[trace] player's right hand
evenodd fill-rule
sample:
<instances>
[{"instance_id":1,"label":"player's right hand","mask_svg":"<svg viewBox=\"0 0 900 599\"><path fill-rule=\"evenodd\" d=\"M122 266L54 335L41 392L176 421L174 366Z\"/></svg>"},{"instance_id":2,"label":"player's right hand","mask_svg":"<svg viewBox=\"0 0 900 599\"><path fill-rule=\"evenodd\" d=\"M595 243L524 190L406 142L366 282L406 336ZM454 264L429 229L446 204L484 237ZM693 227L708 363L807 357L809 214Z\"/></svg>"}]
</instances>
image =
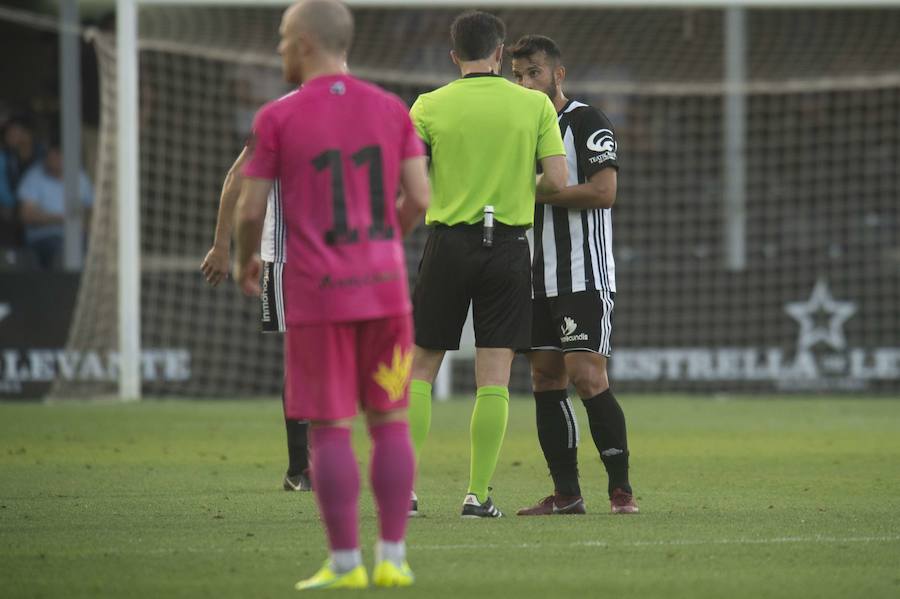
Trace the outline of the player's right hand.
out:
<instances>
[{"instance_id":1,"label":"player's right hand","mask_svg":"<svg viewBox=\"0 0 900 599\"><path fill-rule=\"evenodd\" d=\"M233 275L235 282L246 296L260 296L262 291L260 284L260 278L262 271L262 262L259 254L254 254L245 266L235 262Z\"/></svg>"},{"instance_id":2,"label":"player's right hand","mask_svg":"<svg viewBox=\"0 0 900 599\"><path fill-rule=\"evenodd\" d=\"M201 269L208 283L214 287L227 278L230 266L230 261L229 250L226 248L220 248L213 246L208 252L201 265Z\"/></svg>"}]
</instances>

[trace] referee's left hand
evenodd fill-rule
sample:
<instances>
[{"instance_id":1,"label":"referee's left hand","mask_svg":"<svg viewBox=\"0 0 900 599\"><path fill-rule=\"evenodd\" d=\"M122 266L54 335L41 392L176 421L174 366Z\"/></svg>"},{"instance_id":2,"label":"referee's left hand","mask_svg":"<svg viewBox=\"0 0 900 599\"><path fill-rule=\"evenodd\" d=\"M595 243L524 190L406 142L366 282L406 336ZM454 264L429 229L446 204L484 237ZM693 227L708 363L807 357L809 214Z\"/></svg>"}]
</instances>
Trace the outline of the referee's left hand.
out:
<instances>
[{"instance_id":1,"label":"referee's left hand","mask_svg":"<svg viewBox=\"0 0 900 599\"><path fill-rule=\"evenodd\" d=\"M261 296L260 278L262 270L262 262L259 254L254 254L249 260L245 266L236 261L234 265L233 277L236 283L246 296Z\"/></svg>"}]
</instances>

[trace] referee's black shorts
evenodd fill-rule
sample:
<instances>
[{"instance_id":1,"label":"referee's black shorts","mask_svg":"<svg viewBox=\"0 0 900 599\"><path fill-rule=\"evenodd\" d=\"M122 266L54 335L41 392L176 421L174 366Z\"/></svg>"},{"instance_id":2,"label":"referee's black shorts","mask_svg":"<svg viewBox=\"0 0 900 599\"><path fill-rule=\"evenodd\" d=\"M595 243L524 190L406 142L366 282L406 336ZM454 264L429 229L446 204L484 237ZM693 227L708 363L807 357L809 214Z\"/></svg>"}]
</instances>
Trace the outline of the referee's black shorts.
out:
<instances>
[{"instance_id":1,"label":"referee's black shorts","mask_svg":"<svg viewBox=\"0 0 900 599\"><path fill-rule=\"evenodd\" d=\"M476 347L522 349L531 347L531 329L532 317L530 251L524 227L511 227L496 223L492 247L484 247L482 241L482 223L473 225L433 226L426 243L413 295L415 334L415 344L427 349L454 350L459 348L461 334L471 300L472 306Z\"/></svg>"}]
</instances>

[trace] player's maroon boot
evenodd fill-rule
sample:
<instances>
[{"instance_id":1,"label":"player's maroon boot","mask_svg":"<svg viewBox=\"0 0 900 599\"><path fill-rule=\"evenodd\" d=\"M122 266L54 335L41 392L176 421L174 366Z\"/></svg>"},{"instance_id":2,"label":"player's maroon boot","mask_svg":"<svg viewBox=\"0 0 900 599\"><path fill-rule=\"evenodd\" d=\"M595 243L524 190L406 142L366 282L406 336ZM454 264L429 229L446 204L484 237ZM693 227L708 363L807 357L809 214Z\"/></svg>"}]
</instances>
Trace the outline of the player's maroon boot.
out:
<instances>
[{"instance_id":1,"label":"player's maroon boot","mask_svg":"<svg viewBox=\"0 0 900 599\"><path fill-rule=\"evenodd\" d=\"M639 509L635 502L633 495L620 488L614 489L610 498L611 512L614 514L634 514L639 512Z\"/></svg>"},{"instance_id":2,"label":"player's maroon boot","mask_svg":"<svg viewBox=\"0 0 900 599\"><path fill-rule=\"evenodd\" d=\"M527 508L523 508L517 511L517 515L522 516L557 515L581 515L586 513L585 503L581 496L565 496L555 493L540 500L535 506Z\"/></svg>"}]
</instances>

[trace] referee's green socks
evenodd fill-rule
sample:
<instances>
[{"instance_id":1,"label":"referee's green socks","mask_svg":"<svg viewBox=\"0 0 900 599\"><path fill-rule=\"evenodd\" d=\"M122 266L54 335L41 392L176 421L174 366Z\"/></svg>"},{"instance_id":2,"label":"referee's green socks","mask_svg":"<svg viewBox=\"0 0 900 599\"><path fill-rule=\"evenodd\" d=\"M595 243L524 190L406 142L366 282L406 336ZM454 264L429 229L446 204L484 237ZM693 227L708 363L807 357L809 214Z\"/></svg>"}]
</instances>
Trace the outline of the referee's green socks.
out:
<instances>
[{"instance_id":1,"label":"referee's green socks","mask_svg":"<svg viewBox=\"0 0 900 599\"><path fill-rule=\"evenodd\" d=\"M481 503L488 499L488 487L495 470L507 426L509 397L508 387L498 386L485 386L477 389L475 407L472 415L470 427L471 445L470 480L468 492L475 494Z\"/></svg>"},{"instance_id":2,"label":"referee's green socks","mask_svg":"<svg viewBox=\"0 0 900 599\"><path fill-rule=\"evenodd\" d=\"M410 383L410 392L408 415L411 436L417 461L429 432L431 420L432 385L424 380L412 379Z\"/></svg>"}]
</instances>

